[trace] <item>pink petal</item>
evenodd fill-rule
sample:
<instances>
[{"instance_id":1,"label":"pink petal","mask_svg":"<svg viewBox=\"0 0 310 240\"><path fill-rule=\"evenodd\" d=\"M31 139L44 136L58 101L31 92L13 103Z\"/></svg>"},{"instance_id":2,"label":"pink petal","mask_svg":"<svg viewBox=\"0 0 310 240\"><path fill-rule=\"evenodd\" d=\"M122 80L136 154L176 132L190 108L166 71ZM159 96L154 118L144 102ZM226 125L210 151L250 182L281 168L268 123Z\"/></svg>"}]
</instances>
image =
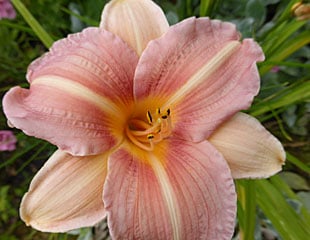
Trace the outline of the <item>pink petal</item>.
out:
<instances>
[{"instance_id":1,"label":"pink petal","mask_svg":"<svg viewBox=\"0 0 310 240\"><path fill-rule=\"evenodd\" d=\"M169 140L168 144L164 142L156 146L156 151L147 153L135 151L122 149L113 154L109 161L109 171L104 190L104 201L108 215L109 226L113 238L120 239L231 239L234 228L236 205L236 197L233 183L227 163L219 153L206 141L196 144L188 142Z\"/></svg>"},{"instance_id":2,"label":"pink petal","mask_svg":"<svg viewBox=\"0 0 310 240\"><path fill-rule=\"evenodd\" d=\"M161 8L152 1L148 0L128 0L124 1L120 0L111 0L105 7L102 13L102 17L100 27L112 32L120 37L140 55L142 53L149 41L159 37L168 30L169 26L165 16Z\"/></svg>"},{"instance_id":3,"label":"pink petal","mask_svg":"<svg viewBox=\"0 0 310 240\"><path fill-rule=\"evenodd\" d=\"M80 33L71 35L66 39L56 42L48 53L31 64L28 70L27 77L30 83L30 89L13 88L6 95L3 101L4 111L10 123L30 135L42 138L75 155L98 154L114 146L121 141L120 135L122 130L120 129L132 102L132 82L134 71L137 61L137 56L125 43L113 34L98 28L89 28Z\"/></svg>"},{"instance_id":4,"label":"pink petal","mask_svg":"<svg viewBox=\"0 0 310 240\"><path fill-rule=\"evenodd\" d=\"M57 232L63 232L74 229L87 226L92 226L104 218L106 214L102 200L102 192L107 170L107 155L100 155L84 157L75 157L58 150L52 156L34 178L31 183L29 192L24 195L21 205L20 211L21 217L27 224L40 231Z\"/></svg>"},{"instance_id":5,"label":"pink petal","mask_svg":"<svg viewBox=\"0 0 310 240\"><path fill-rule=\"evenodd\" d=\"M157 97L161 99L161 108L166 109L170 108L172 121L175 126L175 133L184 138L196 141L201 141L211 134L218 125L237 111L248 108L259 89L259 77L255 62L264 59L261 48L251 39L246 39L239 43L239 35L233 24L205 18L191 18L171 27L165 35L151 42L142 55L137 67L134 83L134 92L136 101Z\"/></svg>"},{"instance_id":6,"label":"pink petal","mask_svg":"<svg viewBox=\"0 0 310 240\"><path fill-rule=\"evenodd\" d=\"M244 113L238 113L231 119L225 123L218 129L214 133L208 140L223 154L229 165L234 178L265 178L275 174L281 170L285 160L285 152L280 142L262 126L258 120Z\"/></svg>"}]
</instances>

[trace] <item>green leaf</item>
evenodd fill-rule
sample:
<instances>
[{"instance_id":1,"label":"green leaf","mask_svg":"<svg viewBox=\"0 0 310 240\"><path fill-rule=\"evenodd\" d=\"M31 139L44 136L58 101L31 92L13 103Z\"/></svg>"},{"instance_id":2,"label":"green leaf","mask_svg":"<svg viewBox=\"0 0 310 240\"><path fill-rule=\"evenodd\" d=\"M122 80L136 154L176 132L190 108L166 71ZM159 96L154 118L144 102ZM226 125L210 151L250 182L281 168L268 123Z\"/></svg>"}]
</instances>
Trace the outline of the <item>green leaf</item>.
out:
<instances>
[{"instance_id":1,"label":"green leaf","mask_svg":"<svg viewBox=\"0 0 310 240\"><path fill-rule=\"evenodd\" d=\"M28 146L25 146L24 148L14 152L11 156L0 164L0 169L4 167L14 163L14 162L25 154L29 152L39 145L41 142L42 144L42 140L36 139L32 138L34 139L30 139L31 141ZM18 139L19 141L19 138Z\"/></svg>"},{"instance_id":2,"label":"green leaf","mask_svg":"<svg viewBox=\"0 0 310 240\"><path fill-rule=\"evenodd\" d=\"M28 27L20 26L22 25L11 22L10 21L5 19L1 19L0 24L0 25L7 26L12 28L17 29L21 31L27 32L33 34L33 30Z\"/></svg>"},{"instance_id":3,"label":"green leaf","mask_svg":"<svg viewBox=\"0 0 310 240\"><path fill-rule=\"evenodd\" d=\"M281 92L278 96L267 101L263 101L256 104L251 107L250 111L251 115L256 116L257 116L275 109L282 107L301 101L308 99L310 96L310 81L304 81L306 82L301 82L298 84L292 85Z\"/></svg>"},{"instance_id":4,"label":"green leaf","mask_svg":"<svg viewBox=\"0 0 310 240\"><path fill-rule=\"evenodd\" d=\"M256 28L262 25L266 17L266 9L262 1L260 0L249 0L246 6L246 10L245 15L248 19L250 17L254 19L255 21L254 27Z\"/></svg>"},{"instance_id":5,"label":"green leaf","mask_svg":"<svg viewBox=\"0 0 310 240\"><path fill-rule=\"evenodd\" d=\"M310 227L309 223L305 219L300 217L288 203L283 196L279 190L279 189L272 185L269 181L265 180L256 180L256 198L259 206L267 217L271 220L272 224L279 233L284 240L296 240L307 239L310 234Z\"/></svg>"},{"instance_id":6,"label":"green leaf","mask_svg":"<svg viewBox=\"0 0 310 240\"><path fill-rule=\"evenodd\" d=\"M271 4L275 4L279 2L281 0L265 0L262 2L265 6Z\"/></svg>"},{"instance_id":7,"label":"green leaf","mask_svg":"<svg viewBox=\"0 0 310 240\"><path fill-rule=\"evenodd\" d=\"M310 190L310 188L308 184L304 178L297 174L296 173L284 171L284 172L279 173L279 176L287 183L289 187L295 190Z\"/></svg>"},{"instance_id":8,"label":"green leaf","mask_svg":"<svg viewBox=\"0 0 310 240\"><path fill-rule=\"evenodd\" d=\"M306 222L310 223L310 216L309 211L306 207L306 205L302 203L301 198L297 197L299 196L295 194L290 187L280 176L276 175L272 177L271 176L270 181L283 195L292 200L294 200L302 204L299 205L301 205L298 213L300 214L305 221Z\"/></svg>"},{"instance_id":9,"label":"green leaf","mask_svg":"<svg viewBox=\"0 0 310 240\"><path fill-rule=\"evenodd\" d=\"M15 7L23 17L25 20L27 22L38 37L47 48L50 48L54 41L50 36L42 27L39 23L32 15L25 6L20 0L11 0L11 1Z\"/></svg>"},{"instance_id":10,"label":"green leaf","mask_svg":"<svg viewBox=\"0 0 310 240\"><path fill-rule=\"evenodd\" d=\"M238 196L238 217L240 228L240 239L247 240L254 240L254 235L256 223L256 205L255 182L251 180L237 180L236 183L237 190Z\"/></svg>"},{"instance_id":11,"label":"green leaf","mask_svg":"<svg viewBox=\"0 0 310 240\"><path fill-rule=\"evenodd\" d=\"M273 43L275 46L278 45L278 48L274 49L276 48L271 49L269 53L267 52L266 54L267 58L268 56L267 61L259 64L259 71L261 75L265 74L275 65L271 62L280 61L282 61L295 52L304 46L310 43L310 31L306 31L290 39L284 43L280 46L278 44L274 43ZM275 41L280 41L277 37Z\"/></svg>"},{"instance_id":12,"label":"green leaf","mask_svg":"<svg viewBox=\"0 0 310 240\"><path fill-rule=\"evenodd\" d=\"M310 210L310 192L307 192L301 191L296 194L296 195L300 198L304 205L307 209L309 212Z\"/></svg>"},{"instance_id":13,"label":"green leaf","mask_svg":"<svg viewBox=\"0 0 310 240\"><path fill-rule=\"evenodd\" d=\"M200 3L199 14L201 17L204 16L210 16L214 13L217 6L221 4L221 1L219 0L201 0Z\"/></svg>"},{"instance_id":14,"label":"green leaf","mask_svg":"<svg viewBox=\"0 0 310 240\"><path fill-rule=\"evenodd\" d=\"M35 151L32 155L32 156L27 159L27 160L23 162L22 166L19 167L16 172L17 172L17 174L21 173L24 169L27 166L33 161L45 150L46 150L46 148L50 146L50 143L46 142L43 142L42 146L38 145L37 147L36 145L36 149Z\"/></svg>"},{"instance_id":15,"label":"green leaf","mask_svg":"<svg viewBox=\"0 0 310 240\"><path fill-rule=\"evenodd\" d=\"M169 24L172 25L173 25L179 22L178 16L175 12L171 11L169 11L166 13L166 17L167 19Z\"/></svg>"},{"instance_id":16,"label":"green leaf","mask_svg":"<svg viewBox=\"0 0 310 240\"><path fill-rule=\"evenodd\" d=\"M288 44L286 41L303 26L305 25L305 21L290 20L292 21L287 21L273 27L271 32L270 30L267 36L266 34L263 38L262 37L261 43L263 50L267 57L268 57L272 56L277 49L281 46L287 48ZM293 40L295 39L294 37Z\"/></svg>"},{"instance_id":17,"label":"green leaf","mask_svg":"<svg viewBox=\"0 0 310 240\"><path fill-rule=\"evenodd\" d=\"M77 13L73 11L63 7L62 6L61 10L66 13L78 19L82 22L86 23L87 25L94 26L98 26L99 24L99 22L93 20L88 18L89 17L84 17ZM74 6L73 3L72 5Z\"/></svg>"},{"instance_id":18,"label":"green leaf","mask_svg":"<svg viewBox=\"0 0 310 240\"><path fill-rule=\"evenodd\" d=\"M294 4L299 3L297 2L302 2L299 0L292 0L288 3L284 2L285 8L282 12L280 16L277 20L279 22L285 21L288 18L292 17L291 10Z\"/></svg>"},{"instance_id":19,"label":"green leaf","mask_svg":"<svg viewBox=\"0 0 310 240\"><path fill-rule=\"evenodd\" d=\"M310 174L310 167L305 164L297 158L291 154L287 152L286 153L287 160L296 166L300 169L309 174Z\"/></svg>"}]
</instances>

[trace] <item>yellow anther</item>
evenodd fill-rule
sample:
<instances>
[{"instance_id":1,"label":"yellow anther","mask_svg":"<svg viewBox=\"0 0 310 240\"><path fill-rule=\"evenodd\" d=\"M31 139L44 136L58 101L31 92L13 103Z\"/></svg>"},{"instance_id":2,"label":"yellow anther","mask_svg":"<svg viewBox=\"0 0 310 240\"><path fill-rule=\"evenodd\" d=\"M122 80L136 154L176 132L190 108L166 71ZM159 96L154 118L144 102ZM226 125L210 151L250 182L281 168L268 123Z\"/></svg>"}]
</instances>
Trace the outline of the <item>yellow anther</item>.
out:
<instances>
[{"instance_id":1,"label":"yellow anther","mask_svg":"<svg viewBox=\"0 0 310 240\"><path fill-rule=\"evenodd\" d=\"M152 134L148 134L147 136L147 140L148 138L149 140L154 138L154 135Z\"/></svg>"}]
</instances>

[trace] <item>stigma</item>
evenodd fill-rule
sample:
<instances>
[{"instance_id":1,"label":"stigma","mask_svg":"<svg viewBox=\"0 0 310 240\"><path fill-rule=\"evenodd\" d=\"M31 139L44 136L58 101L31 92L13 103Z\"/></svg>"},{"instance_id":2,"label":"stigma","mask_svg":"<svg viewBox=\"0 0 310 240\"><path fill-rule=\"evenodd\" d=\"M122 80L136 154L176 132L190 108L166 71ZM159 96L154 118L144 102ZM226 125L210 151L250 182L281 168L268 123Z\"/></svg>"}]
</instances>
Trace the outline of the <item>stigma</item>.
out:
<instances>
[{"instance_id":1,"label":"stigma","mask_svg":"<svg viewBox=\"0 0 310 240\"><path fill-rule=\"evenodd\" d=\"M140 148L147 151L151 151L154 150L155 145L164 139L169 137L172 131L171 116L170 108L163 112L158 107L154 112L146 111L146 116L145 120L137 118L134 118L130 120L126 128L126 134L131 141L133 143Z\"/></svg>"}]
</instances>

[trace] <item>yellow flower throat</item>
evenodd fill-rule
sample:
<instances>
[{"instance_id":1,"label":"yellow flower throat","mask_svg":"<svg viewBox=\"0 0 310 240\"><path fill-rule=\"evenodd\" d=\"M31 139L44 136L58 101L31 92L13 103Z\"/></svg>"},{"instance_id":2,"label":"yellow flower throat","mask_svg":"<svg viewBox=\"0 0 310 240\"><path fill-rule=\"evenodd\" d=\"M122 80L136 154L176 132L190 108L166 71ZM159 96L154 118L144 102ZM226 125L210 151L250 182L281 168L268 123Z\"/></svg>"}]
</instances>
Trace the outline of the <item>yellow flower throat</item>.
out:
<instances>
[{"instance_id":1,"label":"yellow flower throat","mask_svg":"<svg viewBox=\"0 0 310 240\"><path fill-rule=\"evenodd\" d=\"M143 120L136 118L131 119L128 124L126 130L126 134L131 141L133 143L137 146L147 151L151 151L154 149L154 145L159 142L166 138L171 134L172 128L171 122L170 109L168 109L163 114L158 107L154 113L152 113L149 111L146 112L146 116L147 122Z\"/></svg>"}]
</instances>

